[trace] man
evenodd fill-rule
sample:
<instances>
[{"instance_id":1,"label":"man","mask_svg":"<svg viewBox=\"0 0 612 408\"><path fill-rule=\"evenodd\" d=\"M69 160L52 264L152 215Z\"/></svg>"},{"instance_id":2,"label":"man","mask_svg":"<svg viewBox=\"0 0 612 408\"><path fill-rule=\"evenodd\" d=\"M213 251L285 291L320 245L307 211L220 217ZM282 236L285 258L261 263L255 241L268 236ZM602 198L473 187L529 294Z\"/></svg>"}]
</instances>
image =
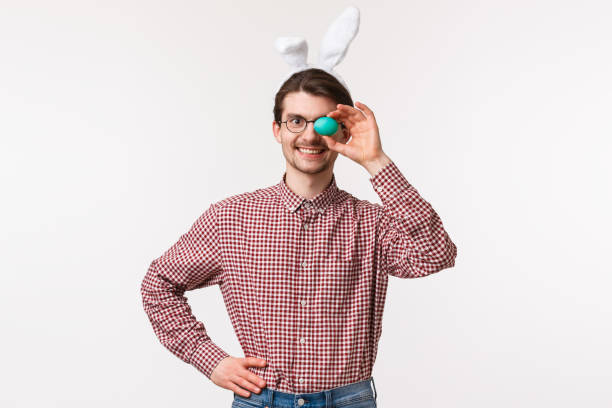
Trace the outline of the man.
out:
<instances>
[{"instance_id":1,"label":"man","mask_svg":"<svg viewBox=\"0 0 612 408\"><path fill-rule=\"evenodd\" d=\"M382 326L382 318L388 275L404 278L421 277L454 266L457 251L432 206L418 194L383 150L375 116L369 107L357 101L354 107L349 93L333 76L315 68L293 74L276 94L273 133L286 158L286 170L279 184L227 198L211 205L178 242L151 264L142 284L143 304L155 331L163 345L180 358L194 366L219 386L233 391L238 406L251 399L259 406L271 406L285 398L290 407L292 399L305 408L320 401L357 399L361 394L375 406L375 398L360 391L370 379ZM219 284L231 320L246 358L230 356L210 339L204 327L191 313L184 291ZM383 205L360 200L337 187L333 167L339 153L366 168ZM330 117L342 124L332 136L319 135L313 128L313 121L322 116Z\"/></svg>"}]
</instances>

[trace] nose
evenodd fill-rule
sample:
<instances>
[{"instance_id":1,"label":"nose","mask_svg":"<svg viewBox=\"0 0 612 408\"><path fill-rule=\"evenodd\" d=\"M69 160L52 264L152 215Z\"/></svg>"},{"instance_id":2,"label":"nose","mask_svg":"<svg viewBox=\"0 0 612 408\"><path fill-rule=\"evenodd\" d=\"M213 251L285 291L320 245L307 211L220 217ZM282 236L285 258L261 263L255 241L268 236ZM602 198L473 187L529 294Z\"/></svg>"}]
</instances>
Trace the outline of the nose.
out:
<instances>
[{"instance_id":1,"label":"nose","mask_svg":"<svg viewBox=\"0 0 612 408\"><path fill-rule=\"evenodd\" d=\"M306 127L302 133L302 137L307 140L316 140L320 138L320 136L314 129L314 122L308 122L306 126Z\"/></svg>"}]
</instances>

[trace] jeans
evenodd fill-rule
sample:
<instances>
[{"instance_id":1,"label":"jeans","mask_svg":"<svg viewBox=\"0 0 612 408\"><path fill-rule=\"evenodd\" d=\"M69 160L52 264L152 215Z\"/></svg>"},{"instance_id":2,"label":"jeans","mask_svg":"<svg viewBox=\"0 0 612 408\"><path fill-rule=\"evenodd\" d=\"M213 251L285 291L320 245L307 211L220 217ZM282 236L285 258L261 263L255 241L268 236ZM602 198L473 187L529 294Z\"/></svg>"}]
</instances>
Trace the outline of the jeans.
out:
<instances>
[{"instance_id":1,"label":"jeans","mask_svg":"<svg viewBox=\"0 0 612 408\"><path fill-rule=\"evenodd\" d=\"M243 397L235 393L232 408L343 408L377 408L376 399L377 395L373 377L368 378L368 379L338 387L313 393L304 393L298 394L286 393L274 390L267 387L263 388L259 394L250 391L250 397ZM370 381L372 384L372 389L370 386Z\"/></svg>"}]
</instances>

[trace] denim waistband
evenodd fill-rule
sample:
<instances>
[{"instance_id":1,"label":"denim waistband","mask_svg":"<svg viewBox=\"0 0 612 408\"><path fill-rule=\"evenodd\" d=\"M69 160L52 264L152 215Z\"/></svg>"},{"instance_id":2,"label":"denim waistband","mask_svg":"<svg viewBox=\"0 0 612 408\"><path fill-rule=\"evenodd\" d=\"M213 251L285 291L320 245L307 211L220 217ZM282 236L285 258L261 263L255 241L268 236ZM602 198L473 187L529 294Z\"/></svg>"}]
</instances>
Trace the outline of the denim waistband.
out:
<instances>
[{"instance_id":1,"label":"denim waistband","mask_svg":"<svg viewBox=\"0 0 612 408\"><path fill-rule=\"evenodd\" d=\"M234 393L234 400L247 403L241 406L246 406L266 408L325 408L343 404L356 403L362 400L373 399L375 403L377 395L373 376L361 381L334 388L311 393L300 393L296 394L283 392L264 387L258 395L250 390L250 396L247 398ZM369 386L371 381L372 387Z\"/></svg>"}]
</instances>

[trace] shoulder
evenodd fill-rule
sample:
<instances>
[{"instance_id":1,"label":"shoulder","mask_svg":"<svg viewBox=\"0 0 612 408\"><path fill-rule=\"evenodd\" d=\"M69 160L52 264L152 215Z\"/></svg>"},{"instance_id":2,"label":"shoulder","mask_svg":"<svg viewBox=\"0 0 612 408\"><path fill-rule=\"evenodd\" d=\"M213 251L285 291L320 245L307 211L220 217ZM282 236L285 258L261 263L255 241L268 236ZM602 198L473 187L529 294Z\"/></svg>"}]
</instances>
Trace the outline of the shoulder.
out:
<instances>
[{"instance_id":1,"label":"shoulder","mask_svg":"<svg viewBox=\"0 0 612 408\"><path fill-rule=\"evenodd\" d=\"M277 198L276 187L275 185L232 195L215 202L212 205L217 212L224 212L233 211L248 206L259 205L257 204L263 205L272 202Z\"/></svg>"},{"instance_id":2,"label":"shoulder","mask_svg":"<svg viewBox=\"0 0 612 408\"><path fill-rule=\"evenodd\" d=\"M364 215L375 214L379 212L382 208L381 204L372 202L368 200L356 197L352 194L344 190L339 190L338 195L336 202L340 207L346 207L350 208L353 212L359 215Z\"/></svg>"}]
</instances>

